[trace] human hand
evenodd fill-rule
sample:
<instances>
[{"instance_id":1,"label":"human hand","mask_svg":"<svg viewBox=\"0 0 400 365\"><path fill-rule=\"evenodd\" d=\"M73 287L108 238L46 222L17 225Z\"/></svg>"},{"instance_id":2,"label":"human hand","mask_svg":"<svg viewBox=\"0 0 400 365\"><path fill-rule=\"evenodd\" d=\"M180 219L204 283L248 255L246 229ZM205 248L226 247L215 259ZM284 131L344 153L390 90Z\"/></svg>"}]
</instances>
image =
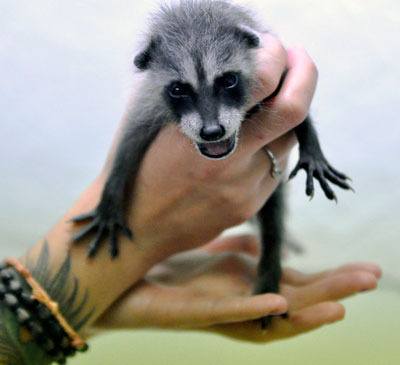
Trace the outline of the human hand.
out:
<instances>
[{"instance_id":1,"label":"human hand","mask_svg":"<svg viewBox=\"0 0 400 365\"><path fill-rule=\"evenodd\" d=\"M135 243L144 249L153 251L163 259L173 253L197 247L217 236L225 229L243 222L255 215L275 189L278 183L270 175L270 162L262 148L268 144L284 168L290 150L295 143L294 135L288 132L303 121L308 111L315 88L317 74L313 62L303 50L297 49L286 51L277 39L269 35L264 35L264 47L257 51L259 87L254 93L254 103L260 101L272 93L276 88L284 71L289 69L279 94L265 108L244 123L238 150L234 155L224 161L210 161L199 155L194 149L191 141L181 133L176 125L170 124L163 129L145 156L137 182L133 200L129 210L129 225L135 233ZM113 152L108 163L98 181L101 188L107 176ZM131 245L122 245L121 256L126 255Z\"/></svg>"},{"instance_id":2,"label":"human hand","mask_svg":"<svg viewBox=\"0 0 400 365\"><path fill-rule=\"evenodd\" d=\"M130 329L155 327L157 328L202 330L221 334L233 338L255 342L266 342L295 336L342 319L344 315L344 307L336 301L360 292L374 289L381 274L380 267L369 263L355 263L342 266L335 269L314 274L305 274L292 269L284 269L281 285L281 295L269 294L251 296L253 285L256 278L257 259L259 252L257 239L253 236L245 236L219 238L200 249L175 256L156 266L141 283L132 288L112 306L108 310L95 324L97 329L106 330L119 328ZM272 326L266 330L261 330L260 322L254 320L267 315L283 313L289 308L289 317L285 319L278 317L273 318Z\"/></svg>"},{"instance_id":3,"label":"human hand","mask_svg":"<svg viewBox=\"0 0 400 365\"><path fill-rule=\"evenodd\" d=\"M286 51L277 39L269 35L264 35L264 47L257 51L259 87L254 92L254 103L272 94L279 84L283 72L287 70L285 80L278 94L260 111L244 122L238 149L230 158L220 161L210 161L199 155L193 147L191 142L181 133L176 125L171 124L163 128L144 158L136 183L132 203L128 208L128 224L135 234L133 245L126 237L120 237L120 254L117 261L110 260L108 250L100 250L94 260L88 262L86 258L87 244L73 245L69 252L74 263L73 271L85 287L90 287L92 301L96 304L96 316L101 313L134 283L141 279L150 268L173 254L198 247L218 236L225 229L242 222L255 215L272 193L279 183L270 176L271 163L263 148L267 145L275 154L282 168L286 165L288 155L295 142L294 134L290 131L306 117L316 85L317 73L311 58L301 49L291 49ZM119 138L118 133L103 171L56 227L47 237L52 244L66 247L65 242L70 242L72 235L80 228L70 222L72 217L91 210L98 204ZM129 122L129 109L121 124ZM140 83L136 85L140 91Z\"/></svg>"}]
</instances>

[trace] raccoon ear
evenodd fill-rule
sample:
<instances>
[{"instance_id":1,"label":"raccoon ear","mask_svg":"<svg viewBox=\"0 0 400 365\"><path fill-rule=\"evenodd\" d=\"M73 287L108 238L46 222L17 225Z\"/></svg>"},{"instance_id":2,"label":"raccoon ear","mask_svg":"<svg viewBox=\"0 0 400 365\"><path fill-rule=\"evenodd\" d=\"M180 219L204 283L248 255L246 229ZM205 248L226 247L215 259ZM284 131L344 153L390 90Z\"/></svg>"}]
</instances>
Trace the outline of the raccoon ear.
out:
<instances>
[{"instance_id":1,"label":"raccoon ear","mask_svg":"<svg viewBox=\"0 0 400 365\"><path fill-rule=\"evenodd\" d=\"M149 68L150 64L153 59L155 51L157 47L159 41L155 38L152 38L145 49L137 55L134 59L134 65L140 70L145 70Z\"/></svg>"},{"instance_id":2,"label":"raccoon ear","mask_svg":"<svg viewBox=\"0 0 400 365\"><path fill-rule=\"evenodd\" d=\"M258 32L249 27L245 25L241 25L235 29L235 34L237 38L241 41L246 43L246 45L250 48L257 48L259 47L261 42L260 37Z\"/></svg>"}]
</instances>

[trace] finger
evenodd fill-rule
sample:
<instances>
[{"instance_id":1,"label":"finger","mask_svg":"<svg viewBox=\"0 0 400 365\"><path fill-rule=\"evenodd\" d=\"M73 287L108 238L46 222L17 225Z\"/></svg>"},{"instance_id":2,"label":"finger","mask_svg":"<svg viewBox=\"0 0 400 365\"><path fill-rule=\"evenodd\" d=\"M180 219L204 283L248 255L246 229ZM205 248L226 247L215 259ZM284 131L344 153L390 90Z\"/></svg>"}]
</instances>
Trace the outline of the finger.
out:
<instances>
[{"instance_id":1,"label":"finger","mask_svg":"<svg viewBox=\"0 0 400 365\"><path fill-rule=\"evenodd\" d=\"M276 97L264 104L262 109L247 120L243 127L242 136L243 143L253 150L257 150L295 127L302 122L306 118L316 86L317 78L317 71L315 65L312 60L304 50L300 48L296 48L288 51L288 66L287 73L280 90Z\"/></svg>"},{"instance_id":2,"label":"finger","mask_svg":"<svg viewBox=\"0 0 400 365\"><path fill-rule=\"evenodd\" d=\"M286 51L277 37L267 33L261 34L262 47L257 50L256 57L256 73L257 77L255 86L252 93L253 104L263 100L273 93L277 88L280 82L282 75L286 69L287 61L287 55Z\"/></svg>"},{"instance_id":3,"label":"finger","mask_svg":"<svg viewBox=\"0 0 400 365\"><path fill-rule=\"evenodd\" d=\"M290 131L276 139L266 146L264 146L251 156L250 162L248 165L249 173L255 170L258 175L261 172L269 172L272 166L271 161L266 152L264 148L268 148L273 154L279 163L282 169L290 153L293 148L297 143L297 139L294 132ZM246 151L241 151L247 148L244 144L240 144L238 148L238 156L247 153Z\"/></svg>"},{"instance_id":4,"label":"finger","mask_svg":"<svg viewBox=\"0 0 400 365\"><path fill-rule=\"evenodd\" d=\"M382 276L382 272L381 268L377 265L373 263L367 262L356 262L342 265L337 268L323 271L318 273L308 274L295 270L291 268L286 268L283 272L282 281L289 285L296 286L301 286L309 284L315 282L328 276L335 275L339 273L346 273L356 271L363 271L368 272L372 274L378 279Z\"/></svg>"},{"instance_id":5,"label":"finger","mask_svg":"<svg viewBox=\"0 0 400 365\"><path fill-rule=\"evenodd\" d=\"M377 278L369 272L361 271L353 271L348 273L341 273L329 276L308 285L295 288L289 289L287 295L291 310L304 308L311 305L321 302L337 300L347 297L356 293L374 289L377 287Z\"/></svg>"},{"instance_id":6,"label":"finger","mask_svg":"<svg viewBox=\"0 0 400 365\"><path fill-rule=\"evenodd\" d=\"M252 155L244 159L245 147L241 142L238 147L238 151L229 159L220 162L223 169L225 163L225 167L230 166L223 170L225 172L224 179L231 182L230 187L234 189L236 198L243 198L243 201L256 202L261 201L262 205L279 183L278 179L273 179L270 173L272 166L272 162L263 148ZM277 160L282 171L286 169L288 157L292 148L296 145L297 141L294 133L291 131L271 142L268 146ZM244 187L246 189L238 193L238 186ZM259 199L253 199L253 195L259 195ZM251 185L255 189L247 189ZM249 209L251 211L256 213L257 210ZM242 177L238 180L238 174ZM211 161L203 159L208 163ZM262 191L260 194L260 188Z\"/></svg>"},{"instance_id":7,"label":"finger","mask_svg":"<svg viewBox=\"0 0 400 365\"><path fill-rule=\"evenodd\" d=\"M244 253L257 257L259 254L259 241L256 236L248 234L244 235L232 236L224 237L220 237L212 241L202 248L209 253L231 252Z\"/></svg>"},{"instance_id":8,"label":"finger","mask_svg":"<svg viewBox=\"0 0 400 365\"><path fill-rule=\"evenodd\" d=\"M264 158L267 157L268 161L268 167L265 171L265 178L263 182L264 185L272 185L266 181L270 178L273 178L276 186L280 183L280 178L273 175L275 169L283 173L287 166L289 156L292 149L297 144L297 140L295 136L294 132L290 131L276 140L272 142L267 146L264 146L256 155L260 154L264 154ZM266 152L267 148L273 155L275 159L276 167Z\"/></svg>"},{"instance_id":9,"label":"finger","mask_svg":"<svg viewBox=\"0 0 400 365\"><path fill-rule=\"evenodd\" d=\"M313 306L292 313L288 319L275 318L272 322L272 326L266 330L260 330L260 325L258 321L249 322L225 324L215 326L211 329L216 333L243 341L248 341L254 343L266 343L292 337L318 328L324 325L336 322L344 318L345 310L341 303L329 302L324 303L319 303Z\"/></svg>"},{"instance_id":10,"label":"finger","mask_svg":"<svg viewBox=\"0 0 400 365\"><path fill-rule=\"evenodd\" d=\"M294 332L298 334L312 330L317 328L323 325L335 322L343 319L345 314L345 309L343 305L339 303L335 302L323 302L305 308L300 310L296 311L290 313L289 321L292 327Z\"/></svg>"},{"instance_id":11,"label":"finger","mask_svg":"<svg viewBox=\"0 0 400 365\"><path fill-rule=\"evenodd\" d=\"M266 147L271 150L278 161L278 162L282 163L289 155L291 151L297 144L297 139L294 132L290 131L285 134L272 142L263 148L262 151Z\"/></svg>"},{"instance_id":12,"label":"finger","mask_svg":"<svg viewBox=\"0 0 400 365\"><path fill-rule=\"evenodd\" d=\"M138 328L142 327L183 328L199 328L222 323L248 321L270 315L279 315L287 312L288 305L285 298L276 294L266 294L248 297L217 297L209 295L190 292L184 288L172 287L165 287L150 283L146 283L130 291L107 311L96 323L96 327L107 328Z\"/></svg>"},{"instance_id":13,"label":"finger","mask_svg":"<svg viewBox=\"0 0 400 365\"><path fill-rule=\"evenodd\" d=\"M282 171L285 169L288 157L293 147L298 143L294 132L290 131L272 142L267 146L261 148L247 160L247 171L246 176L258 176L262 178L257 182L265 184L265 175L271 176L270 172L272 167L272 163L264 148L267 148L273 153ZM240 151L246 148L245 144L240 144L238 148L237 158L240 159L239 155L242 155L246 153L245 151ZM275 185L278 183L277 180Z\"/></svg>"},{"instance_id":14,"label":"finger","mask_svg":"<svg viewBox=\"0 0 400 365\"><path fill-rule=\"evenodd\" d=\"M288 305L286 301L282 296L275 294L263 294L249 297L216 298L214 299L204 297L203 300L198 301L195 306L188 310L188 326L197 326L199 327L210 326L223 323L233 323L259 319L265 316L274 315L280 315L287 312Z\"/></svg>"}]
</instances>

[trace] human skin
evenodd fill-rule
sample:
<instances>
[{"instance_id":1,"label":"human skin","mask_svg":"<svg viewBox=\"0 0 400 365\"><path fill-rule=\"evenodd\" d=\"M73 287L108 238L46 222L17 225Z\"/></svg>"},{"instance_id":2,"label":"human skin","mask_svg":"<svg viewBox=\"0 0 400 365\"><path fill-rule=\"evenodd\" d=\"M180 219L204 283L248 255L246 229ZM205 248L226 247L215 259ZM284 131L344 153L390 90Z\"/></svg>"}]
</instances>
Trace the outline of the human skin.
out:
<instances>
[{"instance_id":1,"label":"human skin","mask_svg":"<svg viewBox=\"0 0 400 365\"><path fill-rule=\"evenodd\" d=\"M250 295L256 278L257 266L260 250L260 244L255 236L247 235L217 238L200 249L177 255L154 267L148 275L111 306L95 324L95 329L99 332L111 329L161 328L170 329L201 330L255 343L264 343L296 336L343 319L346 310L338 300L363 292L375 289L381 274L380 268L372 263L350 263L334 269L312 274L305 274L289 268L284 269L281 284L281 294L287 299L289 314L287 318L274 317L271 327L264 331L260 327L260 322L252 320L259 318L269 310L267 297Z\"/></svg>"},{"instance_id":2,"label":"human skin","mask_svg":"<svg viewBox=\"0 0 400 365\"><path fill-rule=\"evenodd\" d=\"M294 134L290 131L303 121L308 112L316 86L317 72L314 63L305 51L300 48L285 50L278 39L270 35L263 35L263 48L257 50L257 75L261 85L253 94L254 104L272 94L278 85L284 70L288 71L279 93L261 111L243 123L239 147L233 156L223 161L211 161L203 158L196 152L191 143L179 130L178 126L172 123L164 128L151 146L143 161L128 213L128 223L135 233L134 243L121 237L120 256L115 260L111 260L104 246L95 259L89 260L86 255L87 243L72 245L70 240L80 227L71 222L72 217L91 210L97 205L110 167L121 132L117 133L104 169L73 206L46 236L50 251L50 269L58 267L68 254L72 263L71 274L79 280L80 287L89 291L87 307L93 307L95 311L85 327L90 327L122 294L143 278L153 266L174 254L201 246L215 238L225 229L242 222L255 215L279 183L270 176L271 164L263 149L267 145L274 152L283 168L286 166L287 157L295 142ZM262 315L286 312L288 302L282 295L266 294L262 300L267 303ZM32 259L38 256L42 246L42 241L27 254ZM126 124L132 111L128 108L121 125ZM140 90L140 75L135 81L135 90Z\"/></svg>"}]
</instances>

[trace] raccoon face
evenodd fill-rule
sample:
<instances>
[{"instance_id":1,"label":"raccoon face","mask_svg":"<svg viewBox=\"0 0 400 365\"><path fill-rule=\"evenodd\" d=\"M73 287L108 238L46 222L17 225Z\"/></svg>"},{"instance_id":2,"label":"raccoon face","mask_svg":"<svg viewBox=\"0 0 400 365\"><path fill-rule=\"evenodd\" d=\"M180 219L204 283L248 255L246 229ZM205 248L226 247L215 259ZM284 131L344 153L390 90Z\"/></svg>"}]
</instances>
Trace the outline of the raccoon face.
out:
<instances>
[{"instance_id":1,"label":"raccoon face","mask_svg":"<svg viewBox=\"0 0 400 365\"><path fill-rule=\"evenodd\" d=\"M219 28L219 34L201 34L200 31L190 37L179 38L175 32L169 37L157 37L152 40L146 50L136 57L135 64L139 69L147 69L151 75L152 82L158 86L166 106L172 114L179 125L183 133L192 140L198 151L204 156L211 159L223 159L233 153L238 143L241 124L249 107L249 103L254 75L254 62L252 49L259 46L259 37L246 28Z\"/></svg>"},{"instance_id":2,"label":"raccoon face","mask_svg":"<svg viewBox=\"0 0 400 365\"><path fill-rule=\"evenodd\" d=\"M248 98L248 87L247 82L240 71L228 71L214 77L210 83L200 78L195 86L188 82L175 80L166 86L164 91L165 99L176 116L182 132L192 140L200 153L206 157L214 159L220 159L225 158L233 152L237 144L240 126L245 113L244 107Z\"/></svg>"}]
</instances>

